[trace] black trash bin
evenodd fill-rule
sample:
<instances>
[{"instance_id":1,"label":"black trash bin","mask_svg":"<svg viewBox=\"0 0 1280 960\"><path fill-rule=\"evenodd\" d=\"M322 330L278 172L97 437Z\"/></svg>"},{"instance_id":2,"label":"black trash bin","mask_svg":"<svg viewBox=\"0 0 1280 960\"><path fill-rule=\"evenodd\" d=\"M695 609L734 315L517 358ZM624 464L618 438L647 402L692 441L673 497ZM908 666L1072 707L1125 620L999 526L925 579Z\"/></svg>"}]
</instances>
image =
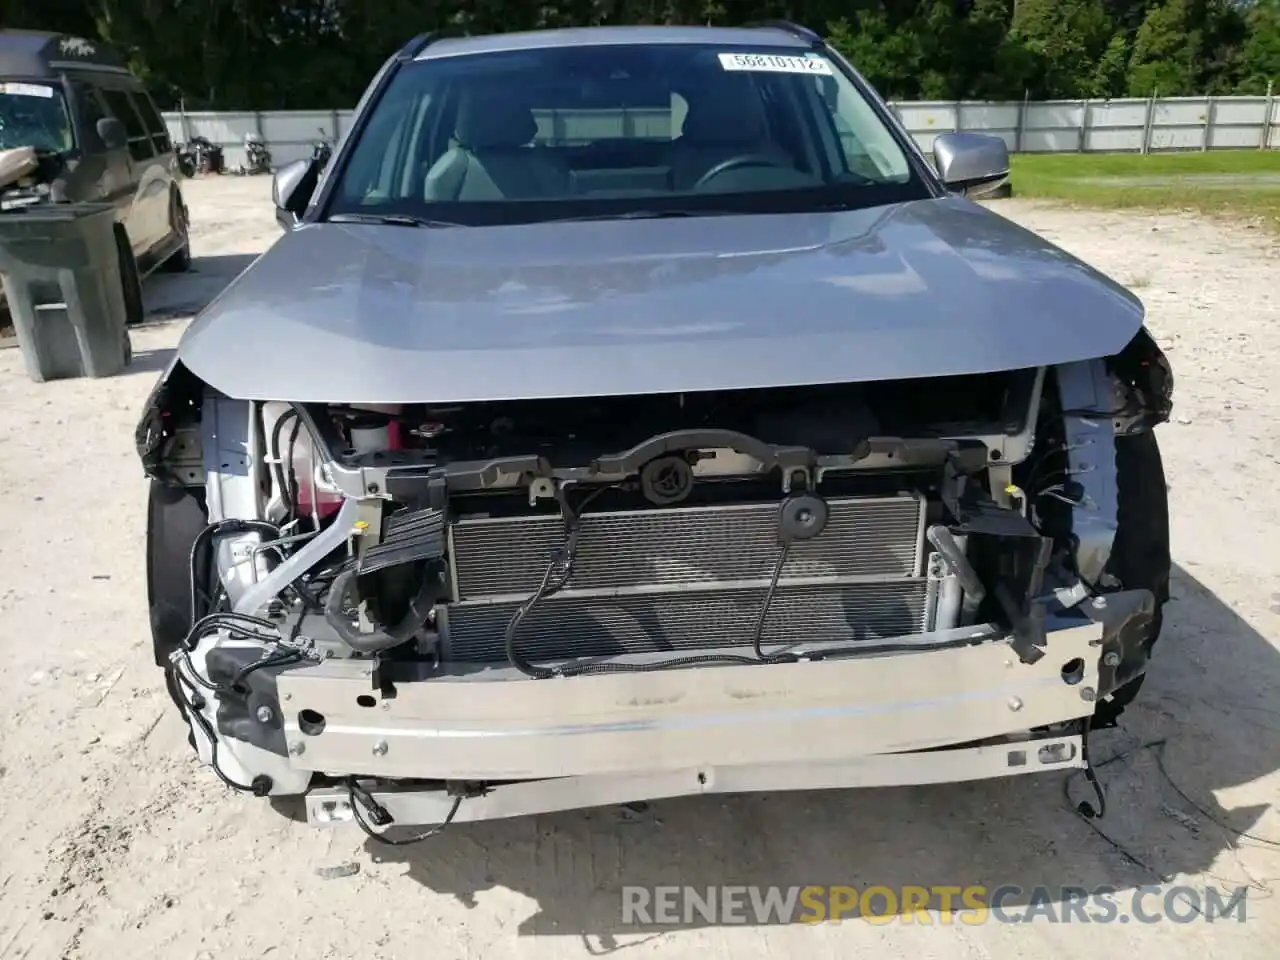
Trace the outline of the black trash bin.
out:
<instances>
[{"instance_id":1,"label":"black trash bin","mask_svg":"<svg viewBox=\"0 0 1280 960\"><path fill-rule=\"evenodd\" d=\"M0 272L12 321L29 376L37 382L83 376L97 378L118 375L132 360L113 206L105 203L56 204L41 204L0 213Z\"/></svg>"}]
</instances>

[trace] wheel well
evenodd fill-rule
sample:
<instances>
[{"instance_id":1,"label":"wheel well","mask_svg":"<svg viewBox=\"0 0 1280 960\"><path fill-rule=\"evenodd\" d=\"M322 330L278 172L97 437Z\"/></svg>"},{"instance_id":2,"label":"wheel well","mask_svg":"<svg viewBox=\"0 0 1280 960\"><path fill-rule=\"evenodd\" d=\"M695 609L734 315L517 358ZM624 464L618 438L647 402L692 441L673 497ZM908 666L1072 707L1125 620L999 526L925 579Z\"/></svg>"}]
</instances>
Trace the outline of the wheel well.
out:
<instances>
[{"instance_id":1,"label":"wheel well","mask_svg":"<svg viewBox=\"0 0 1280 960\"><path fill-rule=\"evenodd\" d=\"M197 536L208 520L202 491L169 487L154 478L149 485L146 549L146 570L148 601L155 662L163 667L170 653L180 645L191 627L191 608L190 552ZM202 567L197 557L197 577L199 583L208 577L207 563Z\"/></svg>"}]
</instances>

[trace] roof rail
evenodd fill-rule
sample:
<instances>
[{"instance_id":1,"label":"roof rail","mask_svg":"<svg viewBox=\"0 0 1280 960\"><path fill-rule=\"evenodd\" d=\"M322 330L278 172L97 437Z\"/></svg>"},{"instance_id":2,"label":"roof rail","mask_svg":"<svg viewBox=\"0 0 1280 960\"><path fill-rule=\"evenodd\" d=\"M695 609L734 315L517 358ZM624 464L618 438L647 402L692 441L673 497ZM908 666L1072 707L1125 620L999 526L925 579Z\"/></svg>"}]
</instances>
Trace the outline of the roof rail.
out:
<instances>
[{"instance_id":1,"label":"roof rail","mask_svg":"<svg viewBox=\"0 0 1280 960\"><path fill-rule=\"evenodd\" d=\"M441 39L464 36L468 35L466 30L456 28L446 28L417 35L402 48L396 56L401 60L411 60L415 58L432 43Z\"/></svg>"},{"instance_id":2,"label":"roof rail","mask_svg":"<svg viewBox=\"0 0 1280 960\"><path fill-rule=\"evenodd\" d=\"M777 19L751 21L745 24L746 28L769 29L776 29L816 45L821 45L825 42L823 36L819 33L802 25L787 20Z\"/></svg>"}]
</instances>

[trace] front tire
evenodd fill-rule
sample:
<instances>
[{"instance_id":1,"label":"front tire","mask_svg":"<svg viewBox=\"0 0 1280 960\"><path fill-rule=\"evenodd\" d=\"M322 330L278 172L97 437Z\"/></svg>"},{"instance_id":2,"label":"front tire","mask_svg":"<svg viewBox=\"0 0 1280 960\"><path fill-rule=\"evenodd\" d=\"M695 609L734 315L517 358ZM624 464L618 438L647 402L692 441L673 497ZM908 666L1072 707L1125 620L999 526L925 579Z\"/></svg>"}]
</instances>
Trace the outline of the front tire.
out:
<instances>
[{"instance_id":1,"label":"front tire","mask_svg":"<svg viewBox=\"0 0 1280 960\"><path fill-rule=\"evenodd\" d=\"M207 524L207 514L201 499L188 488L170 487L153 478L149 488L146 539L146 578L154 656L157 666L166 666L170 653L181 645L192 627L191 606L190 553L197 537ZM198 577L208 572L197 570Z\"/></svg>"}]
</instances>

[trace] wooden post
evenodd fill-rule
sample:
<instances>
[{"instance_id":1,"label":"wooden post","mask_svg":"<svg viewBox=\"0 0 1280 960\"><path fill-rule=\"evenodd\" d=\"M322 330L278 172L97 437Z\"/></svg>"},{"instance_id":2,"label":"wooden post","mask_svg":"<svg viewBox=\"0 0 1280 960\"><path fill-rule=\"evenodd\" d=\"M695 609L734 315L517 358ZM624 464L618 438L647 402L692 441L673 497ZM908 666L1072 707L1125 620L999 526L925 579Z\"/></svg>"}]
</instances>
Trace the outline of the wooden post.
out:
<instances>
[{"instance_id":1,"label":"wooden post","mask_svg":"<svg viewBox=\"0 0 1280 960\"><path fill-rule=\"evenodd\" d=\"M1086 99L1082 101L1082 113L1080 126L1078 132L1078 139L1077 152L1085 152L1087 139L1090 122L1091 100Z\"/></svg>"},{"instance_id":2,"label":"wooden post","mask_svg":"<svg viewBox=\"0 0 1280 960\"><path fill-rule=\"evenodd\" d=\"M1204 125L1202 129L1201 145L1200 148L1202 152L1209 150L1212 133L1212 129L1214 121L1215 107L1216 102L1214 97L1210 96L1207 99Z\"/></svg>"},{"instance_id":3,"label":"wooden post","mask_svg":"<svg viewBox=\"0 0 1280 960\"><path fill-rule=\"evenodd\" d=\"M1264 150L1269 148L1270 144L1274 107L1274 81L1268 80L1261 136L1260 137L1259 149Z\"/></svg>"},{"instance_id":4,"label":"wooden post","mask_svg":"<svg viewBox=\"0 0 1280 960\"><path fill-rule=\"evenodd\" d=\"M1152 93L1147 103L1146 115L1144 124L1142 145L1141 146L1141 153L1146 154L1149 152L1154 116L1155 105L1158 93L1158 89L1153 89Z\"/></svg>"},{"instance_id":5,"label":"wooden post","mask_svg":"<svg viewBox=\"0 0 1280 960\"><path fill-rule=\"evenodd\" d=\"M1026 113L1028 108L1029 96L1029 88L1024 91L1024 98L1019 107L1018 111L1015 138L1015 153L1021 153L1024 148L1024 138L1026 119Z\"/></svg>"}]
</instances>

